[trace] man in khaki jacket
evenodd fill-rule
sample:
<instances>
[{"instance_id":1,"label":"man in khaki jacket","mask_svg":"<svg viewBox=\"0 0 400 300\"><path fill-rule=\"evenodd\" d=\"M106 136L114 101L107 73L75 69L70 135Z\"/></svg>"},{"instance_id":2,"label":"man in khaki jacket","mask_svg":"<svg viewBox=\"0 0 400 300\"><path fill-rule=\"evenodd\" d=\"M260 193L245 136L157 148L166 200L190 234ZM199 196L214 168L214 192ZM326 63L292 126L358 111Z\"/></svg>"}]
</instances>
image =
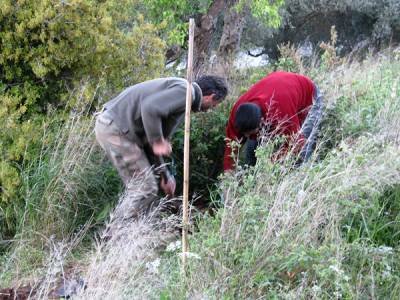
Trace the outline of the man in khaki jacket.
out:
<instances>
[{"instance_id":1,"label":"man in khaki jacket","mask_svg":"<svg viewBox=\"0 0 400 300\"><path fill-rule=\"evenodd\" d=\"M96 138L117 170L125 185L129 199L129 209L124 209L123 219L134 217L145 211L157 198L158 188L157 178L160 177L160 187L168 195L173 195L175 191L175 180L164 164L162 156L170 156L172 150L170 139L178 126L183 122L185 113L187 81L181 78L170 77L151 80L137 84L126 89L116 97L105 104L101 113L97 116L95 128ZM192 112L206 111L221 102L227 96L227 87L225 82L222 78L215 76L202 76L192 84ZM138 184L141 185L138 193Z\"/></svg>"}]
</instances>

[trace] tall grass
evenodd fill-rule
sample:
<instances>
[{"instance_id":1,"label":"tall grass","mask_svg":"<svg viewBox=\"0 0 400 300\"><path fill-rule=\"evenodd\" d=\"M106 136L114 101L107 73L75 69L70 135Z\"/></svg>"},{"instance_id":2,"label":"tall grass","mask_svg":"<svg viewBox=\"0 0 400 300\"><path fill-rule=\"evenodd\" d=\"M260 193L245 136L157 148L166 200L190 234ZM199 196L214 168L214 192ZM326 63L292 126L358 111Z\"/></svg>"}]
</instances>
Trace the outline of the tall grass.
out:
<instances>
[{"instance_id":1,"label":"tall grass","mask_svg":"<svg viewBox=\"0 0 400 300\"><path fill-rule=\"evenodd\" d=\"M106 246L109 250L99 254L100 260L86 274L92 283L77 298L86 299L101 295L102 299L296 299L396 299L400 296L399 241L400 230L399 215L400 150L399 129L400 90L398 85L400 62L392 58L389 52L362 62L341 66L318 77L318 83L324 91L328 110L318 151L325 155L315 155L312 161L294 170L290 158L282 164L272 164L268 158L273 147L271 142L258 150L258 161L255 168L226 177L220 185L224 196L224 207L211 216L206 214L197 220L197 229L190 237L190 255L188 272L182 277L178 248L158 254L147 248L153 241L144 229L140 240L147 246L138 246L137 233L126 233L126 237L133 235L135 241ZM157 262L155 272L144 266L150 261ZM142 227L138 224L133 227L126 227L128 231ZM144 248L148 256L140 256Z\"/></svg>"},{"instance_id":2,"label":"tall grass","mask_svg":"<svg viewBox=\"0 0 400 300\"><path fill-rule=\"evenodd\" d=\"M43 147L37 160L22 167L21 173L23 181L21 193L23 201L15 203L13 212L18 220L16 227L17 233L9 249L9 254L5 256L0 277L1 286L6 285L11 277L15 281L28 277L35 277L36 271L43 272L49 251L59 242L68 243L67 241L76 239L76 235L84 228L89 229L104 222L117 198L120 188L119 179L95 143L93 132L93 119L89 119L81 114L72 114L66 123L46 125L43 134ZM55 134L55 139L50 137ZM49 144L52 140L56 141Z\"/></svg>"},{"instance_id":3,"label":"tall grass","mask_svg":"<svg viewBox=\"0 0 400 300\"><path fill-rule=\"evenodd\" d=\"M174 228L179 220L172 216L168 218L162 219L153 214L144 218L134 221L127 222L124 226L115 231L110 240L105 243L100 243L89 260L89 264L83 276L86 282L86 287L80 290L78 294L74 296L74 299L147 299L155 296L158 290L162 289L166 285L158 275L160 262L159 253L161 249L165 249L166 245L175 241L178 237L176 232L174 232Z\"/></svg>"},{"instance_id":4,"label":"tall grass","mask_svg":"<svg viewBox=\"0 0 400 300\"><path fill-rule=\"evenodd\" d=\"M327 69L314 66L304 71L313 77L325 95L326 115L317 152L311 161L295 169L290 157L281 164L272 164L269 158L273 148L273 141L258 149L258 161L256 167L222 178L221 187L224 203L212 216L207 214L197 217L190 240L190 255L187 274L182 276L178 244L165 245L178 239L171 229L177 226L175 219L153 216L124 224L108 241L100 241L79 260L82 265L81 277L86 281L86 288L79 291L75 299L382 299L397 299L400 295L400 187L400 76L400 61L390 50L356 63L347 63ZM108 214L107 204L112 196L118 195L118 184L108 182L109 178L116 180L114 176L105 176L105 172L112 172L102 155L95 150L88 125L72 120L59 144L41 159L37 166L32 166L30 178L43 178L26 185L27 202L22 219L20 240L14 248L19 259L26 242L43 245L26 249L39 249L37 265L44 280L38 282L37 297L45 299L55 278L65 278L61 271L74 256L74 250L88 236L90 225L79 231L79 225L92 223L91 218L100 219ZM15 259L3 264L14 277L18 272L10 272L10 266L36 266L31 262L22 264ZM44 253L59 253L59 255L49 255L46 269ZM39 275L25 270L25 273L39 279ZM53 243L51 235L62 244ZM239 86L247 86L244 78ZM110 185L117 189L109 190Z\"/></svg>"},{"instance_id":5,"label":"tall grass","mask_svg":"<svg viewBox=\"0 0 400 300\"><path fill-rule=\"evenodd\" d=\"M170 283L161 293L166 299L282 299L328 299L332 298L349 299L397 299L400 295L399 243L400 225L398 215L400 202L398 185L400 181L399 138L399 78L400 62L391 58L390 53L382 53L382 57L373 57L360 64L356 63L339 68L320 77L318 84L323 88L330 112L324 124L322 141L319 146L325 153L324 159L311 162L293 171L290 161L282 165L272 165L268 159L269 145L259 150L256 169L224 179L225 207L214 217L206 216L200 222L198 231L191 236L191 250L200 258L191 260L188 277L184 280L180 277L178 259L167 256L163 262L165 279Z\"/></svg>"}]
</instances>

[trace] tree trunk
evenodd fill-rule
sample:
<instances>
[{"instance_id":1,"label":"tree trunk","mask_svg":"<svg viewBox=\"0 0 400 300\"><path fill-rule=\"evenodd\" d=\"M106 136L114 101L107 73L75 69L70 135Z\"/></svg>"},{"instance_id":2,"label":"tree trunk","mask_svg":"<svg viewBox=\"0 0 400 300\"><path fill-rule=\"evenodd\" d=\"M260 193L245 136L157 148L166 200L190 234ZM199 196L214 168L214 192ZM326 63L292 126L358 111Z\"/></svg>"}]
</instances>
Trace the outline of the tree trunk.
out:
<instances>
[{"instance_id":1,"label":"tree trunk","mask_svg":"<svg viewBox=\"0 0 400 300\"><path fill-rule=\"evenodd\" d=\"M239 50L241 38L243 30L245 23L245 9L239 12L233 7L237 2L237 0L228 0L227 7L228 5L224 18L224 22L223 31L217 52L217 57L211 68L212 72L224 77L228 77L230 68L237 52Z\"/></svg>"},{"instance_id":2,"label":"tree trunk","mask_svg":"<svg viewBox=\"0 0 400 300\"><path fill-rule=\"evenodd\" d=\"M233 59L239 48L243 29L245 24L245 16L247 9L243 9L238 13L234 7L238 2L238 0L214 0L211 5L207 13L198 18L196 23L194 57L194 73L195 77L205 72L206 70L224 77L228 77L229 68ZM221 13L224 13L224 22L222 35L220 39L217 51L216 59L210 67L208 61L210 56L212 40L217 28L216 27L218 18Z\"/></svg>"},{"instance_id":3,"label":"tree trunk","mask_svg":"<svg viewBox=\"0 0 400 300\"><path fill-rule=\"evenodd\" d=\"M225 9L226 5L226 0L214 0L207 12L207 13L201 16L196 21L195 35L194 60L193 71L195 77L204 72L206 63L210 55L211 48L211 42L216 29L216 25L219 14Z\"/></svg>"}]
</instances>

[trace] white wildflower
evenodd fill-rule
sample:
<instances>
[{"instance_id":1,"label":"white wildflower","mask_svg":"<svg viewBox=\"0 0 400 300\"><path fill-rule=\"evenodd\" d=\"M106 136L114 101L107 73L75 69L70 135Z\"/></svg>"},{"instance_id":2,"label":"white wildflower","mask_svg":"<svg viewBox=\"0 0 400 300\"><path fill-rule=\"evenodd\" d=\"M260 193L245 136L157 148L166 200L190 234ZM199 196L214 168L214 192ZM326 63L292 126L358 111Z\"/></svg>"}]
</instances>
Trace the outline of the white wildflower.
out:
<instances>
[{"instance_id":1,"label":"white wildflower","mask_svg":"<svg viewBox=\"0 0 400 300\"><path fill-rule=\"evenodd\" d=\"M306 199L307 193L303 190L299 190L299 191L296 198L297 202L301 202L304 201L305 197Z\"/></svg>"},{"instance_id":2,"label":"white wildflower","mask_svg":"<svg viewBox=\"0 0 400 300\"><path fill-rule=\"evenodd\" d=\"M338 291L333 293L336 298L342 298L342 296L341 292Z\"/></svg>"},{"instance_id":3,"label":"white wildflower","mask_svg":"<svg viewBox=\"0 0 400 300\"><path fill-rule=\"evenodd\" d=\"M337 273L341 273L341 271L337 265L331 265L330 264L329 269Z\"/></svg>"},{"instance_id":4,"label":"white wildflower","mask_svg":"<svg viewBox=\"0 0 400 300\"><path fill-rule=\"evenodd\" d=\"M382 276L385 278L387 278L391 276L392 275L391 273L392 269L390 265L385 264L385 269L382 273Z\"/></svg>"},{"instance_id":5,"label":"white wildflower","mask_svg":"<svg viewBox=\"0 0 400 300\"><path fill-rule=\"evenodd\" d=\"M161 262L160 258L157 258L156 260L149 262L146 263L146 267L149 272L154 274L158 274L159 270L159 265L160 267Z\"/></svg>"},{"instance_id":6,"label":"white wildflower","mask_svg":"<svg viewBox=\"0 0 400 300\"><path fill-rule=\"evenodd\" d=\"M385 255L386 254L393 254L393 249L392 247L384 246L380 246L376 249L376 253L379 254Z\"/></svg>"},{"instance_id":7,"label":"white wildflower","mask_svg":"<svg viewBox=\"0 0 400 300\"><path fill-rule=\"evenodd\" d=\"M166 251L169 252L174 252L179 249L181 248L181 242L182 241L178 240L177 241L169 243L166 248Z\"/></svg>"},{"instance_id":8,"label":"white wildflower","mask_svg":"<svg viewBox=\"0 0 400 300\"><path fill-rule=\"evenodd\" d=\"M312 287L312 291L315 293L320 293L322 290L320 286L316 285L315 285Z\"/></svg>"}]
</instances>

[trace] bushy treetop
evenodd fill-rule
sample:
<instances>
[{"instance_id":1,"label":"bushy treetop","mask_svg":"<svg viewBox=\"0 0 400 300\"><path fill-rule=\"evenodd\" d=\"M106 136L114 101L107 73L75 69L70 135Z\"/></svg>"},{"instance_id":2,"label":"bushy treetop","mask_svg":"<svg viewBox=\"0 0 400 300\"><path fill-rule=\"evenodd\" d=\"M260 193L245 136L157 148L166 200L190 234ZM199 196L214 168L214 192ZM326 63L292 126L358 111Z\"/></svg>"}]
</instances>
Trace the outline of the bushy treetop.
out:
<instances>
[{"instance_id":1,"label":"bushy treetop","mask_svg":"<svg viewBox=\"0 0 400 300\"><path fill-rule=\"evenodd\" d=\"M158 76L164 65L164 43L157 35L157 28L144 20L138 12L139 0L1 0L0 6L0 121L3 127L0 133L0 155L1 159L0 170L0 198L5 199L11 197L13 188L18 185L17 166L23 159L29 157L27 149L33 145L42 117L50 111L66 112L78 102L81 107L89 104L93 106L107 99L99 99L99 91L107 91L108 96L125 86ZM86 93L82 93L77 97L72 95L84 85Z\"/></svg>"}]
</instances>

